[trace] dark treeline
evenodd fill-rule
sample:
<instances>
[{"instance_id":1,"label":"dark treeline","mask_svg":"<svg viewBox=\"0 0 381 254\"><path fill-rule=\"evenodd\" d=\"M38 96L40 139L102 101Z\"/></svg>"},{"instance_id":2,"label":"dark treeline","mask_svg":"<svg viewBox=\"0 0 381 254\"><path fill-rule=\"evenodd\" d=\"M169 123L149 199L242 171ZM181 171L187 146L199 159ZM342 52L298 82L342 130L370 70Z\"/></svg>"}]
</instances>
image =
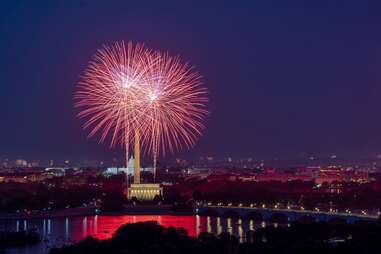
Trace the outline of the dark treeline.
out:
<instances>
[{"instance_id":1,"label":"dark treeline","mask_svg":"<svg viewBox=\"0 0 381 254\"><path fill-rule=\"evenodd\" d=\"M381 253L381 243L379 239L381 228L381 224L342 224L336 225L323 222L310 224L294 223L289 227L274 227L270 226L253 231L247 232L247 241L239 243L238 239L227 233L223 233L217 236L207 233L201 233L197 238L188 236L186 230L180 228L176 229L172 227L165 228L154 222L143 222L145 223L128 224L121 226L114 234L112 238L105 240L99 240L92 237L88 237L78 243L60 248L51 249L49 254L70 254L131 253L157 253L174 254L215 253L222 254L264 253L308 254L343 254Z\"/></svg>"},{"instance_id":2,"label":"dark treeline","mask_svg":"<svg viewBox=\"0 0 381 254\"><path fill-rule=\"evenodd\" d=\"M366 184L351 183L343 184L346 187L342 193L328 193L324 185L319 189L311 182L294 181L290 182L252 182L222 181L210 182L204 181L190 182L172 186L167 188L164 193L164 198L167 200L183 201L189 199L194 199L202 201L225 202L261 203L272 204L279 202L284 205L288 204L301 205L308 209L312 209L317 206L317 207L329 209L330 207L344 210L347 209L376 209L381 207L381 180Z\"/></svg>"},{"instance_id":3,"label":"dark treeline","mask_svg":"<svg viewBox=\"0 0 381 254\"><path fill-rule=\"evenodd\" d=\"M43 183L0 183L0 212L11 212L27 210L58 209L63 209L67 207L79 207L85 204L89 205L91 202L93 203L98 200L102 201L109 197L113 193L118 193L123 194L124 186L124 179L122 175L119 175L109 178L102 177L86 179L86 184L76 184L73 179L55 178Z\"/></svg>"}]
</instances>

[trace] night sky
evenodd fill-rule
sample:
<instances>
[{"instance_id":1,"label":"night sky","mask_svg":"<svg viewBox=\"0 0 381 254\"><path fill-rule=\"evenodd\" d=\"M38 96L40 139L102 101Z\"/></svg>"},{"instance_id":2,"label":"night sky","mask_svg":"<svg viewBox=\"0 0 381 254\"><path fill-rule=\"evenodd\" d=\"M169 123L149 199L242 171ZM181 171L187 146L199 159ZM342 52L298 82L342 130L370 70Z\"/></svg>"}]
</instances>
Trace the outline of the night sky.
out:
<instances>
[{"instance_id":1,"label":"night sky","mask_svg":"<svg viewBox=\"0 0 381 254\"><path fill-rule=\"evenodd\" d=\"M195 66L209 90L211 114L206 121L207 128L192 151L183 151L174 155L195 158L201 155L265 158L292 158L304 155L335 155L346 157L374 156L381 152L381 74L381 6L362 0L324 1L233 1L229 3L206 1L171 2L153 1L0 1L0 80L1 84L0 103L0 157L35 159L108 159L121 153L117 150L109 150L108 144L98 145L96 139L87 139L73 105L73 93L79 77L97 48L117 40L140 42L151 48L162 50L181 57Z\"/></svg>"}]
</instances>

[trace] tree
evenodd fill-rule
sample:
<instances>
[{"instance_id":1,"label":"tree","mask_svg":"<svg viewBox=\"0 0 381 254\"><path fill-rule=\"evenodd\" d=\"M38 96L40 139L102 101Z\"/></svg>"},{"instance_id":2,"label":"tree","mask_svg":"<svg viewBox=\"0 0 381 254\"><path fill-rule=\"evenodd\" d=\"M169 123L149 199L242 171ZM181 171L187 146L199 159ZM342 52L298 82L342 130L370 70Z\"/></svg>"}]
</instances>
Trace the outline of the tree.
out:
<instances>
[{"instance_id":1,"label":"tree","mask_svg":"<svg viewBox=\"0 0 381 254\"><path fill-rule=\"evenodd\" d=\"M126 203L126 198L122 193L118 192L111 192L104 200L102 205L101 208L102 211L110 211L108 212L120 211L124 209L123 205Z\"/></svg>"}]
</instances>

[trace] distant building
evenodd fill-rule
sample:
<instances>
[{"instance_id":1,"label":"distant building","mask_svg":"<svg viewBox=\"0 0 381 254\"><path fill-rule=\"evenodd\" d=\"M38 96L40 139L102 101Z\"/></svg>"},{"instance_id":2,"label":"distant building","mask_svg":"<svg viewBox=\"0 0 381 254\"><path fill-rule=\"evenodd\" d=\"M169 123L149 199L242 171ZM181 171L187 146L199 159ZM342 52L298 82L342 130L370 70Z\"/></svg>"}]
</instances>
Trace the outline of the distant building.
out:
<instances>
[{"instance_id":1,"label":"distant building","mask_svg":"<svg viewBox=\"0 0 381 254\"><path fill-rule=\"evenodd\" d=\"M6 182L6 183L10 182L21 183L27 183L28 181L27 176L23 175L10 175L6 176L1 176L0 178L0 182Z\"/></svg>"},{"instance_id":2,"label":"distant building","mask_svg":"<svg viewBox=\"0 0 381 254\"><path fill-rule=\"evenodd\" d=\"M26 167L27 165L27 161L23 159L17 159L15 162L16 167Z\"/></svg>"},{"instance_id":3,"label":"distant building","mask_svg":"<svg viewBox=\"0 0 381 254\"><path fill-rule=\"evenodd\" d=\"M28 164L28 168L40 167L39 166L39 162L33 161L34 162L29 162Z\"/></svg>"},{"instance_id":4,"label":"distant building","mask_svg":"<svg viewBox=\"0 0 381 254\"><path fill-rule=\"evenodd\" d=\"M20 183L35 182L39 182L52 177L51 175L45 173L43 174L35 173L29 174L31 173L18 173L20 174L16 174L4 175L0 176L0 182L4 182L6 183L13 182Z\"/></svg>"},{"instance_id":5,"label":"distant building","mask_svg":"<svg viewBox=\"0 0 381 254\"><path fill-rule=\"evenodd\" d=\"M345 172L340 168L328 167L330 168L325 169L321 169L318 173L318 175L314 178L316 184L320 184L327 183L329 184L333 182L343 182L345 179Z\"/></svg>"},{"instance_id":6,"label":"distant building","mask_svg":"<svg viewBox=\"0 0 381 254\"><path fill-rule=\"evenodd\" d=\"M134 176L134 165L135 161L132 155L128 162L127 168L123 167L122 168L114 167L107 168L107 170L102 173L105 175L115 175L120 173L124 173L129 175ZM141 171L148 172L152 172L153 174L153 168L151 167L147 167L145 168L141 168Z\"/></svg>"},{"instance_id":7,"label":"distant building","mask_svg":"<svg viewBox=\"0 0 381 254\"><path fill-rule=\"evenodd\" d=\"M107 175L113 175L118 174L124 172L122 173L127 173L129 175L133 175L134 171L134 159L135 158L131 157L128 162L127 168L124 167L124 168L113 167L107 168L107 170L102 174Z\"/></svg>"},{"instance_id":8,"label":"distant building","mask_svg":"<svg viewBox=\"0 0 381 254\"><path fill-rule=\"evenodd\" d=\"M65 176L65 168L61 168L55 167L56 168L51 167L50 168L46 168L45 171L45 172L57 177Z\"/></svg>"},{"instance_id":9,"label":"distant building","mask_svg":"<svg viewBox=\"0 0 381 254\"><path fill-rule=\"evenodd\" d=\"M205 179L211 174L211 170L208 168L190 168L188 169L187 169L182 172L184 180L185 181L198 181L204 179Z\"/></svg>"},{"instance_id":10,"label":"distant building","mask_svg":"<svg viewBox=\"0 0 381 254\"><path fill-rule=\"evenodd\" d=\"M121 172L124 172L125 168L109 167L111 168L107 168L107 170L102 173L107 176L108 175L115 175Z\"/></svg>"},{"instance_id":11,"label":"distant building","mask_svg":"<svg viewBox=\"0 0 381 254\"><path fill-rule=\"evenodd\" d=\"M158 184L131 184L129 188L128 189L128 196L130 199L135 197L139 200L153 200L155 196L162 196L163 194L163 188Z\"/></svg>"}]
</instances>

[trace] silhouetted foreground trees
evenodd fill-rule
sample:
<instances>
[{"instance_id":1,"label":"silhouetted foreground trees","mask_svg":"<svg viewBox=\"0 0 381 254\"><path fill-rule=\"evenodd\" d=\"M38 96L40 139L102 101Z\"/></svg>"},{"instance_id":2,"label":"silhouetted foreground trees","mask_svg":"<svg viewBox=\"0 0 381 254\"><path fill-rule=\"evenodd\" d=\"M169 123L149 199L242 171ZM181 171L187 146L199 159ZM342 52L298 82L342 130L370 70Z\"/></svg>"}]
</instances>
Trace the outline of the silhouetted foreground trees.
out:
<instances>
[{"instance_id":1,"label":"silhouetted foreground trees","mask_svg":"<svg viewBox=\"0 0 381 254\"><path fill-rule=\"evenodd\" d=\"M122 226L117 230L112 238L105 240L100 240L90 237L72 245L50 250L49 254L87 254L110 253L116 254L123 253L145 253L188 254L214 253L219 254L242 253L266 253L313 254L317 253L332 254L350 254L381 253L381 242L378 238L381 234L381 224L331 224L322 222L310 224L295 223L288 227L268 227L248 232L245 243L239 243L237 238L227 233L223 233L217 236L207 233L201 233L197 238L188 236L186 230L180 228L176 229L172 227L165 228L154 222L143 222L145 223L127 224Z\"/></svg>"},{"instance_id":2,"label":"silhouetted foreground trees","mask_svg":"<svg viewBox=\"0 0 381 254\"><path fill-rule=\"evenodd\" d=\"M40 237L38 233L32 230L28 231L22 231L18 232L8 231L1 231L0 234L0 249L11 247L23 246L36 244L40 242Z\"/></svg>"}]
</instances>

